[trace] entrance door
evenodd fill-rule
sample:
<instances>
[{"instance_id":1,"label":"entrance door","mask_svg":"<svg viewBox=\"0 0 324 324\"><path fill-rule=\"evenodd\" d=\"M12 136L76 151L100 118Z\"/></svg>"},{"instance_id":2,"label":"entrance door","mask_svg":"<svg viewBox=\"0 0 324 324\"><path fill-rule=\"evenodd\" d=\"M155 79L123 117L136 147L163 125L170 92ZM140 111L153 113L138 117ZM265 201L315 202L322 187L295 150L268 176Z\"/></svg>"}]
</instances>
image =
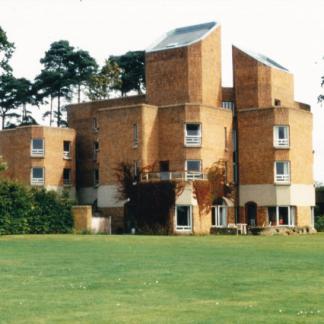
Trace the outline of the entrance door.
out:
<instances>
[{"instance_id":1,"label":"entrance door","mask_svg":"<svg viewBox=\"0 0 324 324\"><path fill-rule=\"evenodd\" d=\"M256 203L252 202L247 202L245 206L247 219L247 222L249 226L256 226L257 224L257 207Z\"/></svg>"}]
</instances>

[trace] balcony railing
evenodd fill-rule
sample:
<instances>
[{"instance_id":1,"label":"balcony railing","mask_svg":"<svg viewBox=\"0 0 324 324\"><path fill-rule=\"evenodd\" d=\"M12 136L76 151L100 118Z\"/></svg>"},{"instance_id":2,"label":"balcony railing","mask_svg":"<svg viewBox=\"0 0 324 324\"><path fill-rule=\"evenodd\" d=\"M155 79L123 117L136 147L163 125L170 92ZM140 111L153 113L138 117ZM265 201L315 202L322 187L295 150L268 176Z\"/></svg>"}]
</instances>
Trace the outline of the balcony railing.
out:
<instances>
[{"instance_id":1,"label":"balcony railing","mask_svg":"<svg viewBox=\"0 0 324 324\"><path fill-rule=\"evenodd\" d=\"M37 156L43 157L44 155L44 149L38 149L32 148L31 153L32 156L36 156L39 157Z\"/></svg>"},{"instance_id":2,"label":"balcony railing","mask_svg":"<svg viewBox=\"0 0 324 324\"><path fill-rule=\"evenodd\" d=\"M285 139L275 139L275 146L278 147L288 147L289 145L289 139L287 138L283 138Z\"/></svg>"},{"instance_id":3,"label":"balcony railing","mask_svg":"<svg viewBox=\"0 0 324 324\"><path fill-rule=\"evenodd\" d=\"M31 185L44 185L44 178L32 178L31 181Z\"/></svg>"},{"instance_id":4,"label":"balcony railing","mask_svg":"<svg viewBox=\"0 0 324 324\"><path fill-rule=\"evenodd\" d=\"M202 173L203 172L187 171L182 171L176 172L178 171L174 172L151 172L143 173L141 176L141 181L153 181L174 180L191 181L196 180L205 180L207 179L207 175Z\"/></svg>"},{"instance_id":5,"label":"balcony railing","mask_svg":"<svg viewBox=\"0 0 324 324\"><path fill-rule=\"evenodd\" d=\"M275 181L278 183L283 183L281 182L288 183L290 182L290 178L289 174L277 174L275 177Z\"/></svg>"},{"instance_id":6,"label":"balcony railing","mask_svg":"<svg viewBox=\"0 0 324 324\"><path fill-rule=\"evenodd\" d=\"M68 186L72 184L72 182L70 178L68 179L69 178L64 178L63 180L63 184L66 186Z\"/></svg>"},{"instance_id":7,"label":"balcony railing","mask_svg":"<svg viewBox=\"0 0 324 324\"><path fill-rule=\"evenodd\" d=\"M70 151L64 151L63 155L64 159L70 159L71 157Z\"/></svg>"},{"instance_id":8,"label":"balcony railing","mask_svg":"<svg viewBox=\"0 0 324 324\"><path fill-rule=\"evenodd\" d=\"M190 136L185 136L185 145L190 146L200 146L201 144L201 136L196 136L188 135Z\"/></svg>"}]
</instances>

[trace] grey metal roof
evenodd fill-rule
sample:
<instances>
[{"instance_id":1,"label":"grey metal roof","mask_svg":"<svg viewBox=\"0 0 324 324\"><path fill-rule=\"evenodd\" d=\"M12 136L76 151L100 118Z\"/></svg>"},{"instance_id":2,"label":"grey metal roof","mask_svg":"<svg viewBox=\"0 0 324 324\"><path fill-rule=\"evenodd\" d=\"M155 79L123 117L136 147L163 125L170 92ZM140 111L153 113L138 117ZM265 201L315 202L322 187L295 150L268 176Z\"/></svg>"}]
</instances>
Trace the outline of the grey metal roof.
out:
<instances>
[{"instance_id":1,"label":"grey metal roof","mask_svg":"<svg viewBox=\"0 0 324 324\"><path fill-rule=\"evenodd\" d=\"M270 58L262 54L253 52L251 51L242 50L240 47L239 49L248 55L252 57L258 61L270 67L273 67L282 70L286 72L289 72L289 70L278 63Z\"/></svg>"},{"instance_id":2,"label":"grey metal roof","mask_svg":"<svg viewBox=\"0 0 324 324\"><path fill-rule=\"evenodd\" d=\"M214 29L219 25L215 22L211 22L207 23L179 28L170 31L162 36L162 37L146 50L146 52L152 52L170 49L180 47L187 46L196 42L197 42L203 38Z\"/></svg>"}]
</instances>

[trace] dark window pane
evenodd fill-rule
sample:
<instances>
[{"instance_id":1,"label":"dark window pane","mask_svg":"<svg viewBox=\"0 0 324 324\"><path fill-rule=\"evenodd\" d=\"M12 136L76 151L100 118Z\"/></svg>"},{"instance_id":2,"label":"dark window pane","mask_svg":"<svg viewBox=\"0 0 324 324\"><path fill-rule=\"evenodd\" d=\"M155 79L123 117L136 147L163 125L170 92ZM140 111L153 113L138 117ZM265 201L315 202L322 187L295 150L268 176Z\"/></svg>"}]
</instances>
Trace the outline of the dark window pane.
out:
<instances>
[{"instance_id":1,"label":"dark window pane","mask_svg":"<svg viewBox=\"0 0 324 324\"><path fill-rule=\"evenodd\" d=\"M189 226L189 216L188 218L189 211L189 207L187 206L177 206L177 226Z\"/></svg>"}]
</instances>

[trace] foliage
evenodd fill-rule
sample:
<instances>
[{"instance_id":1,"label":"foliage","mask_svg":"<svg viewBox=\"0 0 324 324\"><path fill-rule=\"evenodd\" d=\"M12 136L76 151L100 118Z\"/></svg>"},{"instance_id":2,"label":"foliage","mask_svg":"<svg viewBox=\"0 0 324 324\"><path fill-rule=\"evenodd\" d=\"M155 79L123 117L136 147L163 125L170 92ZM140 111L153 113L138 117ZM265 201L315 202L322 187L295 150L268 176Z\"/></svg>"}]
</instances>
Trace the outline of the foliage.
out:
<instances>
[{"instance_id":1,"label":"foliage","mask_svg":"<svg viewBox=\"0 0 324 324\"><path fill-rule=\"evenodd\" d=\"M99 72L91 75L88 80L87 85L87 89L86 94L90 100L100 100L109 98L111 90L115 89L120 87L121 83L121 79L120 77L121 71L118 65L110 59L108 59L103 66Z\"/></svg>"},{"instance_id":2,"label":"foliage","mask_svg":"<svg viewBox=\"0 0 324 324\"><path fill-rule=\"evenodd\" d=\"M315 217L315 229L319 232L324 232L324 215L319 216Z\"/></svg>"},{"instance_id":3,"label":"foliage","mask_svg":"<svg viewBox=\"0 0 324 324\"><path fill-rule=\"evenodd\" d=\"M9 64L9 61L13 53L15 47L14 44L9 41L5 32L0 25L0 76L3 72L5 74L10 73L12 69Z\"/></svg>"},{"instance_id":4,"label":"foliage","mask_svg":"<svg viewBox=\"0 0 324 324\"><path fill-rule=\"evenodd\" d=\"M66 194L60 195L52 191L47 191L44 189L29 188L15 182L0 181L0 234L13 234L36 233L64 233L71 232L72 228L71 203Z\"/></svg>"},{"instance_id":5,"label":"foliage","mask_svg":"<svg viewBox=\"0 0 324 324\"><path fill-rule=\"evenodd\" d=\"M145 51L130 51L120 56L110 56L110 60L118 65L121 70L121 83L113 86L113 89L121 91L122 96L124 96L129 92L133 90L138 92L138 94L142 94L145 89Z\"/></svg>"},{"instance_id":6,"label":"foliage","mask_svg":"<svg viewBox=\"0 0 324 324\"><path fill-rule=\"evenodd\" d=\"M199 180L195 180L197 181L193 181L193 192L198 204L199 210L199 215L201 216L205 214L208 214L211 208L212 203L211 186L210 182L209 181Z\"/></svg>"}]
</instances>

